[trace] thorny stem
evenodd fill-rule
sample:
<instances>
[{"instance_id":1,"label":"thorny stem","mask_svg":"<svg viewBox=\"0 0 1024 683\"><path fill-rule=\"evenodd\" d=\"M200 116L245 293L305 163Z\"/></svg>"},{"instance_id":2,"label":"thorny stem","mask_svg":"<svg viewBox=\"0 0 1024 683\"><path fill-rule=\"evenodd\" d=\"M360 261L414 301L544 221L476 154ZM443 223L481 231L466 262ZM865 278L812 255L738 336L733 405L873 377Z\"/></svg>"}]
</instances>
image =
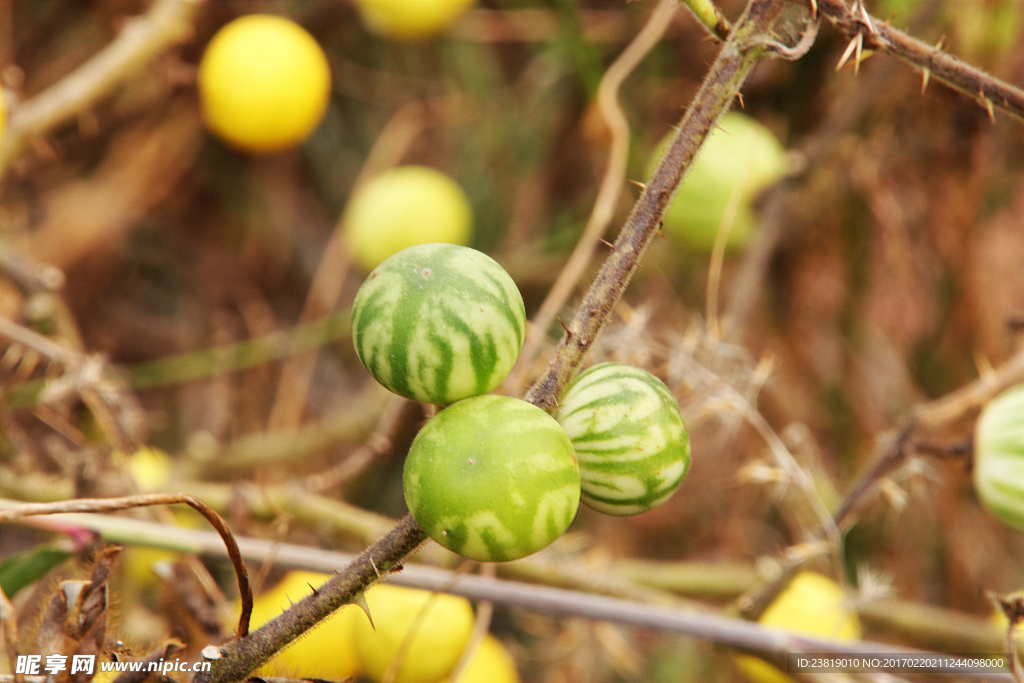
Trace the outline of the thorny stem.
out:
<instances>
[{"instance_id":1,"label":"thorny stem","mask_svg":"<svg viewBox=\"0 0 1024 683\"><path fill-rule=\"evenodd\" d=\"M863 4L858 1L849 6L842 0L817 0L817 8L820 13L828 17L837 28L853 40L862 41L861 50L874 50L889 53L917 67L923 72L924 84L932 77L976 99L993 116L994 106L1024 121L1024 91L964 62L934 46L929 45L868 15L863 9Z\"/></svg>"},{"instance_id":2,"label":"thorny stem","mask_svg":"<svg viewBox=\"0 0 1024 683\"><path fill-rule=\"evenodd\" d=\"M547 410L553 409L566 382L576 373L605 321L624 292L643 255L659 227L666 208L706 136L729 107L751 69L766 52L762 42L783 6L783 0L751 0L717 57L652 178L638 200L610 254L584 300L544 374L530 390L525 399ZM245 638L221 646L210 671L197 674L193 683L225 683L242 679L294 639L341 606L348 603L384 573L392 570L426 538L426 533L407 515L398 525L312 595Z\"/></svg>"},{"instance_id":3,"label":"thorny stem","mask_svg":"<svg viewBox=\"0 0 1024 683\"><path fill-rule=\"evenodd\" d=\"M765 48L758 44L782 8L781 0L752 0L716 59L649 183L643 190L614 246L584 299L545 372L530 389L525 399L546 410L553 410L564 387L576 373L613 308L622 296L652 239L659 229L666 209L705 138L728 108L752 68L765 53Z\"/></svg>"},{"instance_id":4,"label":"thorny stem","mask_svg":"<svg viewBox=\"0 0 1024 683\"><path fill-rule=\"evenodd\" d=\"M372 583L386 573L397 569L403 559L426 539L426 535L408 514L388 534L368 548L341 572L334 575L329 581L279 616L245 637L231 642L219 648L213 659L212 671L200 673L193 679L194 683L209 683L242 680L252 671L317 623L342 606L350 603Z\"/></svg>"},{"instance_id":5,"label":"thorny stem","mask_svg":"<svg viewBox=\"0 0 1024 683\"><path fill-rule=\"evenodd\" d=\"M678 0L662 0L655 8L643 28L606 71L598 87L596 98L598 109L611 133L611 143L607 166L588 221L567 263L561 270L533 319L517 364L505 383L507 387L517 387L521 376L533 359L557 314L572 294L590 262L601 237L611 222L623 188L627 167L630 142L630 125L618 101L620 86L662 37L678 8Z\"/></svg>"}]
</instances>

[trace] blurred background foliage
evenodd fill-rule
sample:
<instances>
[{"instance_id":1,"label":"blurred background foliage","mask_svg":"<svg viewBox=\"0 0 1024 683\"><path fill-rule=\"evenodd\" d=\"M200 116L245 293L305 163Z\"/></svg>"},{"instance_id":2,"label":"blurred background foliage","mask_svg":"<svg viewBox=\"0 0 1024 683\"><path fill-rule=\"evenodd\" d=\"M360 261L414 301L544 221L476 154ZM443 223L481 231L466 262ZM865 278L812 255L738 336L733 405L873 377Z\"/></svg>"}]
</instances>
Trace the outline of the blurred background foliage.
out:
<instances>
[{"instance_id":1,"label":"blurred background foliage","mask_svg":"<svg viewBox=\"0 0 1024 683\"><path fill-rule=\"evenodd\" d=\"M654 3L611 0L481 0L443 35L422 43L393 43L367 32L352 5L342 0L215 0L198 7L192 38L152 61L102 102L36 141L10 164L0 186L0 247L5 264L18 257L62 270L63 288L34 290L0 273L0 315L113 363L123 381L114 402L146 442L171 454L170 490L235 490L224 509L236 532L359 551L365 538L269 506L277 518L254 513L244 485L308 484L357 456L364 459L317 492L394 518L404 513L400 487L401 456L423 415L418 409L387 404L342 338L319 353L301 424L290 437L268 428L282 360L207 376L165 374L157 386L130 390L133 365L295 328L324 250L359 174L402 162L438 167L459 181L473 205L476 247L496 257L519 283L530 315L536 311L586 223L607 160L609 133L593 103L604 70L641 27ZM770 128L790 152L791 175L761 198L784 207L783 219L749 248L727 254L720 284L721 333L706 318L709 257L658 239L592 356L638 364L656 373L676 392L691 430L694 467L670 503L633 519L606 518L585 509L554 555L599 567L616 558L758 564L802 540L815 524L798 492L752 464L768 462L763 442L722 395L720 381L750 399L814 477L827 501L848 490L882 440L916 406L964 385L1017 351L1024 314L1024 126L934 82L923 91L920 74L884 54L835 73L847 41L825 23L811 53L795 63L771 61L759 65L743 90L743 110ZM920 456L887 480L845 542L847 579L857 584L857 566L889 579L899 598L988 616L987 594L1024 587L1024 542L978 507L965 458ZM294 150L257 158L229 149L203 131L195 90L196 65L213 32L232 18L255 11L287 15L311 31L328 55L334 82L327 114L312 138ZM651 633L625 632L498 611L498 627L516 633L527 680L730 680L736 673L707 648ZM77 400L40 408L5 409L0 431L0 496L22 500L130 492L118 445ZM0 76L9 110L57 83L107 44L147 3L136 0L0 0ZM719 44L681 7L668 32L625 83L619 97L632 129L628 178L642 183L653 151L693 96ZM1021 0L878 0L868 10L1013 84L1024 83ZM60 370L11 346L0 370L5 393ZM169 632L158 602L126 591L120 610L147 637ZM971 423L957 423L929 435L934 450L946 451L970 438ZM0 529L2 556L29 547L36 535ZM624 183L609 236L621 225L639 189ZM347 308L365 273L346 269L339 308ZM383 428L390 443L367 456L363 443ZM721 10L734 19L743 6L724 0ZM562 331L556 324L546 340L549 351ZM768 258L751 258L763 240ZM380 414L399 415L381 428Z\"/></svg>"}]
</instances>

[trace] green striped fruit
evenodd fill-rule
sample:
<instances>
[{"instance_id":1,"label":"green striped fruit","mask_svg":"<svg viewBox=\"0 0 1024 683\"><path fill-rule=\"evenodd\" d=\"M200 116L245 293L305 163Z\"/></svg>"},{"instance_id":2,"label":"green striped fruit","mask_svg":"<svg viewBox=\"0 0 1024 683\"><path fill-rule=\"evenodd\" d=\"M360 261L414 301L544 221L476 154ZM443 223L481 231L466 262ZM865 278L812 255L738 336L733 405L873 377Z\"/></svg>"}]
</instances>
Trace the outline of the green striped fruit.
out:
<instances>
[{"instance_id":1,"label":"green striped fruit","mask_svg":"<svg viewBox=\"0 0 1024 683\"><path fill-rule=\"evenodd\" d=\"M391 391L409 399L444 405L488 392L498 385L511 370L525 339L525 307L514 281L493 259L471 248L450 244L435 243L412 246L392 255L372 271L357 293L352 312L352 334L357 356L374 378Z\"/></svg>"},{"instance_id":2,"label":"green striped fruit","mask_svg":"<svg viewBox=\"0 0 1024 683\"><path fill-rule=\"evenodd\" d=\"M536 406L516 398L488 395L462 400L441 411L423 427L412 443L405 463L403 481L406 503L414 519L430 537L453 552L477 561L510 561L533 553L549 545L567 529L577 513L580 496L580 473L569 438L554 419Z\"/></svg>"},{"instance_id":3,"label":"green striped fruit","mask_svg":"<svg viewBox=\"0 0 1024 683\"><path fill-rule=\"evenodd\" d=\"M565 392L555 416L572 441L581 470L583 503L605 514L622 516L640 513L665 502L679 486L690 465L689 438L675 398L661 381L642 369L616 363L602 363L580 374Z\"/></svg>"},{"instance_id":4,"label":"green striped fruit","mask_svg":"<svg viewBox=\"0 0 1024 683\"><path fill-rule=\"evenodd\" d=\"M976 491L984 506L1002 522L1017 529L1024 530L1024 385L1019 385L1006 391L990 401L981 413L975 429L974 468L974 483Z\"/></svg>"}]
</instances>

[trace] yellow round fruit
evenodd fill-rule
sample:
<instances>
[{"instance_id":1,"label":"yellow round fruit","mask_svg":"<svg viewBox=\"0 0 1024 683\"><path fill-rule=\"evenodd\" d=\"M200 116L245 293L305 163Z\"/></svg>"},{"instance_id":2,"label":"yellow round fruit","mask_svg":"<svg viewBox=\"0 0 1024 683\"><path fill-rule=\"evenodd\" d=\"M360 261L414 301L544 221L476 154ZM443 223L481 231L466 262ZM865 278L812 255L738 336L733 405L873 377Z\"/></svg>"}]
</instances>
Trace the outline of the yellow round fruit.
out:
<instances>
[{"instance_id":1,"label":"yellow round fruit","mask_svg":"<svg viewBox=\"0 0 1024 683\"><path fill-rule=\"evenodd\" d=\"M797 575L761 616L759 622L762 626L779 629L835 641L854 640L860 638L860 625L855 613L849 610L842 588L826 577L813 572L805 571ZM756 657L744 655L734 658L738 667L752 683L792 683L792 679L786 676L775 667Z\"/></svg>"},{"instance_id":2,"label":"yellow round fruit","mask_svg":"<svg viewBox=\"0 0 1024 683\"><path fill-rule=\"evenodd\" d=\"M395 41L421 41L436 35L449 27L468 9L474 0L354 0L364 24L370 31Z\"/></svg>"},{"instance_id":3,"label":"yellow round fruit","mask_svg":"<svg viewBox=\"0 0 1024 683\"><path fill-rule=\"evenodd\" d=\"M357 675L362 669L354 648L353 637L354 624L365 617L358 606L346 605L283 650L257 671L262 676L305 677L338 680ZM330 575L313 572L296 570L287 573L283 579L271 589L255 597L250 623L250 632L275 618L330 579ZM235 625L234 621L230 626L233 632Z\"/></svg>"},{"instance_id":4,"label":"yellow round fruit","mask_svg":"<svg viewBox=\"0 0 1024 683\"><path fill-rule=\"evenodd\" d=\"M468 246L472 231L472 210L468 199L458 184L446 174L428 167L409 165L388 170L376 176L357 188L350 199L344 218L346 243L355 261L368 272L390 256L408 247L421 244L442 242Z\"/></svg>"},{"instance_id":5,"label":"yellow round fruit","mask_svg":"<svg viewBox=\"0 0 1024 683\"><path fill-rule=\"evenodd\" d=\"M500 641L491 634L487 634L477 649L473 657L458 679L458 683L520 683L520 679L512 656Z\"/></svg>"},{"instance_id":6,"label":"yellow round fruit","mask_svg":"<svg viewBox=\"0 0 1024 683\"><path fill-rule=\"evenodd\" d=\"M404 658L392 683L436 683L449 675L459 660L473 630L474 618L472 607L464 598L415 589L382 584L367 590L366 598L373 621L373 627L365 617L357 620L354 630L355 647L367 675L375 681L382 681L394 659L404 650ZM406 650L405 641L412 628L416 629Z\"/></svg>"},{"instance_id":7,"label":"yellow round fruit","mask_svg":"<svg viewBox=\"0 0 1024 683\"><path fill-rule=\"evenodd\" d=\"M319 124L326 110L330 92L331 77L327 58L316 40L303 28L291 20L273 15L253 14L238 18L221 28L209 43L199 65L198 85L203 115L207 127L227 144L248 152L267 153L289 148L305 140Z\"/></svg>"}]
</instances>

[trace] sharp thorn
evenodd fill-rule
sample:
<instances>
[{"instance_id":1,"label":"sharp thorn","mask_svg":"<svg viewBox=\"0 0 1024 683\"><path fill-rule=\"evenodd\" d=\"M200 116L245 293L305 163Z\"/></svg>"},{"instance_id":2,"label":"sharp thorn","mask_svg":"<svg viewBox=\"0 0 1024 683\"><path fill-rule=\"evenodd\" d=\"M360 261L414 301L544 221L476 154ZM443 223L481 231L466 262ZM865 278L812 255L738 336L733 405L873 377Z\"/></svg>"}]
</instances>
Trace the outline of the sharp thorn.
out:
<instances>
[{"instance_id":1,"label":"sharp thorn","mask_svg":"<svg viewBox=\"0 0 1024 683\"><path fill-rule=\"evenodd\" d=\"M921 94L923 95L929 82L931 73L929 69L925 69L922 71L922 75Z\"/></svg>"},{"instance_id":2,"label":"sharp thorn","mask_svg":"<svg viewBox=\"0 0 1024 683\"><path fill-rule=\"evenodd\" d=\"M614 248L613 244L607 241L602 238L599 238L599 242L606 246L610 248Z\"/></svg>"},{"instance_id":3,"label":"sharp thorn","mask_svg":"<svg viewBox=\"0 0 1024 683\"><path fill-rule=\"evenodd\" d=\"M353 597L351 603L352 604L359 606L366 615L370 622L372 628L375 632L375 627L371 613L366 599L365 592L360 592Z\"/></svg>"},{"instance_id":4,"label":"sharp thorn","mask_svg":"<svg viewBox=\"0 0 1024 683\"><path fill-rule=\"evenodd\" d=\"M856 40L856 45L854 65L854 71L855 75L859 75L859 66L862 60L863 40L863 34L858 32Z\"/></svg>"},{"instance_id":5,"label":"sharp thorn","mask_svg":"<svg viewBox=\"0 0 1024 683\"><path fill-rule=\"evenodd\" d=\"M739 102L740 107L745 110L745 104L744 99L742 93L738 92L737 91L736 96Z\"/></svg>"},{"instance_id":6,"label":"sharp thorn","mask_svg":"<svg viewBox=\"0 0 1024 683\"><path fill-rule=\"evenodd\" d=\"M991 100L984 96L983 92L979 88L979 96L984 106L988 113L991 123L995 124L994 109L993 104Z\"/></svg>"},{"instance_id":7,"label":"sharp thorn","mask_svg":"<svg viewBox=\"0 0 1024 683\"><path fill-rule=\"evenodd\" d=\"M856 49L856 37L850 41L835 68L835 71L838 72L844 68Z\"/></svg>"},{"instance_id":8,"label":"sharp thorn","mask_svg":"<svg viewBox=\"0 0 1024 683\"><path fill-rule=\"evenodd\" d=\"M642 190L646 189L646 184L633 180L628 180L627 182L638 187Z\"/></svg>"},{"instance_id":9,"label":"sharp thorn","mask_svg":"<svg viewBox=\"0 0 1024 683\"><path fill-rule=\"evenodd\" d=\"M573 335L571 331L564 323L560 317L556 317L556 318L563 329L566 335L566 340L568 341L572 339Z\"/></svg>"}]
</instances>

